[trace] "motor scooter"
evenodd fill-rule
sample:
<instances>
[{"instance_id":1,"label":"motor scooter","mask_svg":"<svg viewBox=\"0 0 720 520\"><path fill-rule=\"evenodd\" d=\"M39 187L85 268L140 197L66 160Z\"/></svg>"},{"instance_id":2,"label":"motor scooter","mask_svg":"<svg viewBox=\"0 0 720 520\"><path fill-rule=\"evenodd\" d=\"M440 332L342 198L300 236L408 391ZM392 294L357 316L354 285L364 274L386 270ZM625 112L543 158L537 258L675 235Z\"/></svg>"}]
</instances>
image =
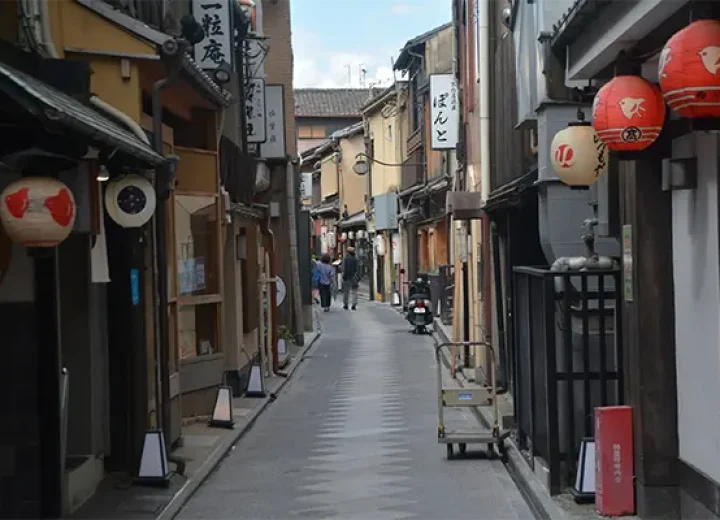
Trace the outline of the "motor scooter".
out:
<instances>
[{"instance_id":1,"label":"motor scooter","mask_svg":"<svg viewBox=\"0 0 720 520\"><path fill-rule=\"evenodd\" d=\"M406 318L413 328L411 331L414 334L427 334L431 333L430 328L434 319L432 310L432 306L430 296L430 287L427 281L421 278L417 278L410 286L410 298L409 298Z\"/></svg>"}]
</instances>

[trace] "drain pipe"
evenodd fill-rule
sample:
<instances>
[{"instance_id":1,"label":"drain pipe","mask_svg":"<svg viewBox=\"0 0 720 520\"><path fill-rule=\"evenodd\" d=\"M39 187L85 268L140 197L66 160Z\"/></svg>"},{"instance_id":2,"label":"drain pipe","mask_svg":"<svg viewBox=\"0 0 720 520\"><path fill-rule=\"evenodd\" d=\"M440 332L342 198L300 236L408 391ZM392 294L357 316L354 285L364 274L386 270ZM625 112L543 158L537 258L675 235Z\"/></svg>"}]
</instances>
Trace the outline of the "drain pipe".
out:
<instances>
[{"instance_id":1,"label":"drain pipe","mask_svg":"<svg viewBox=\"0 0 720 520\"><path fill-rule=\"evenodd\" d=\"M160 202L153 217L151 246L153 262L153 307L155 326L154 337L155 343L154 354L156 366L156 409L161 412L157 415L162 418L159 422L164 433L168 461L175 463L179 474L184 474L185 460L171 454L169 434L171 428L169 375L169 337L168 302L167 257L164 203L172 189L171 182L172 173L155 171L154 187ZM171 38L162 44L163 58L168 58L168 76L155 82L152 89L152 107L154 148L157 153L164 157L161 93L176 80L179 70L179 59L185 51L183 43Z\"/></svg>"},{"instance_id":2,"label":"drain pipe","mask_svg":"<svg viewBox=\"0 0 720 520\"><path fill-rule=\"evenodd\" d=\"M106 113L122 123L136 136L143 142L149 146L150 142L147 136L140 126L131 118L126 114L101 99L95 95L91 95L89 101L94 107ZM38 6L39 26L39 31L42 37L42 45L50 58L56 59L60 58L54 44L50 22L50 16L48 6L49 0L31 0Z\"/></svg>"},{"instance_id":3,"label":"drain pipe","mask_svg":"<svg viewBox=\"0 0 720 520\"><path fill-rule=\"evenodd\" d=\"M293 299L293 306L296 317L296 342L303 331L305 322L302 309L302 298L300 284L298 245L298 203L296 195L297 188L295 163L289 160L287 164L286 175L287 203L289 212L289 234L291 265L291 279Z\"/></svg>"},{"instance_id":4,"label":"drain pipe","mask_svg":"<svg viewBox=\"0 0 720 520\"><path fill-rule=\"evenodd\" d=\"M109 115L125 125L137 138L146 144L150 145L150 141L145 132L131 117L116 108L95 95L92 95L89 100L93 106Z\"/></svg>"},{"instance_id":5,"label":"drain pipe","mask_svg":"<svg viewBox=\"0 0 720 520\"><path fill-rule=\"evenodd\" d=\"M554 272L594 270L611 269L617 267L617 262L612 257L599 255L595 252L594 244L595 240L594 227L598 225L598 218L584 220L583 225L584 232L582 238L586 248L586 255L574 257L561 257L556 259L551 266L550 270ZM557 292L562 292L564 288L564 281L559 277L555 277L555 288Z\"/></svg>"},{"instance_id":6,"label":"drain pipe","mask_svg":"<svg viewBox=\"0 0 720 520\"><path fill-rule=\"evenodd\" d=\"M38 9L40 20L40 31L42 35L42 44L44 47L46 52L50 58L59 59L60 57L54 45L50 23L50 17L48 8L49 0L35 0L35 1L39 7Z\"/></svg>"},{"instance_id":7,"label":"drain pipe","mask_svg":"<svg viewBox=\"0 0 720 520\"><path fill-rule=\"evenodd\" d=\"M487 203L490 191L490 84L491 77L490 50L490 17L492 0L476 0L478 4L478 35L479 88L480 162L480 190L482 207ZM491 259L490 251L491 247L489 217L484 211L480 223L473 223L474 239L475 244L483 241L481 265L484 274L482 315L479 300L475 295L473 311L476 317L475 323L480 325L479 333L484 336L479 339L490 344L492 340L492 299L490 295L492 290L490 265ZM485 365L486 374L489 378L493 372ZM483 355L487 364L489 353L489 348ZM476 261L474 271L479 275ZM491 359L493 365L497 365L497 360ZM473 286L477 287L475 279Z\"/></svg>"}]
</instances>

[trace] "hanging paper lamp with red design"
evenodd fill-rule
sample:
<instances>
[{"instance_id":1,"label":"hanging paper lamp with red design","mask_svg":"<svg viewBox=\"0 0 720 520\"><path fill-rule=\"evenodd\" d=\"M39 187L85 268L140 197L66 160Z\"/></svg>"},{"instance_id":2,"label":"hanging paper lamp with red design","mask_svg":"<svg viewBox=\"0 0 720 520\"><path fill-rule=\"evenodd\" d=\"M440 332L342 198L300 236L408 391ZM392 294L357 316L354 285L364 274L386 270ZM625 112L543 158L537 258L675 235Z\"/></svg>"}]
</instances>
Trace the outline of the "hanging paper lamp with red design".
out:
<instances>
[{"instance_id":1,"label":"hanging paper lamp with red design","mask_svg":"<svg viewBox=\"0 0 720 520\"><path fill-rule=\"evenodd\" d=\"M579 112L579 121L570 123L568 127L558 132L551 143L551 162L558 177L568 186L583 187L594 184L602 174L606 171L609 157L607 147L598 137L590 124L584 121L584 116Z\"/></svg>"},{"instance_id":2,"label":"hanging paper lamp with red design","mask_svg":"<svg viewBox=\"0 0 720 520\"><path fill-rule=\"evenodd\" d=\"M665 100L670 108L683 117L692 118L720 117L720 20L697 20L678 32L669 39L661 52L658 72L660 87Z\"/></svg>"},{"instance_id":3,"label":"hanging paper lamp with red design","mask_svg":"<svg viewBox=\"0 0 720 520\"><path fill-rule=\"evenodd\" d=\"M53 247L64 241L72 231L76 216L75 200L69 188L58 180L46 177L25 177L5 187L0 196L0 221L11 240L25 247Z\"/></svg>"},{"instance_id":4,"label":"hanging paper lamp with red design","mask_svg":"<svg viewBox=\"0 0 720 520\"><path fill-rule=\"evenodd\" d=\"M640 151L651 145L659 136L665 121L666 110L662 95L658 88L641 77L630 75L621 75L614 78L600 89L594 98L593 109L593 126L598 136L612 151Z\"/></svg>"}]
</instances>

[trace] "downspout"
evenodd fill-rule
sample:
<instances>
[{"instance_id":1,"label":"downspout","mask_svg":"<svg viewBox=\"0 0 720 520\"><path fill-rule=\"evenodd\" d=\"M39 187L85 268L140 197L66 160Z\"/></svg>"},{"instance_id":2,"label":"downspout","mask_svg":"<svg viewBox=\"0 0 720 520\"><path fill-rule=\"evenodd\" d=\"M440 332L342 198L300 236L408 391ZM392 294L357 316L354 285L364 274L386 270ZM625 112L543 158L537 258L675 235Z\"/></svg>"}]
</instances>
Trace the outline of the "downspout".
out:
<instances>
[{"instance_id":1,"label":"downspout","mask_svg":"<svg viewBox=\"0 0 720 520\"><path fill-rule=\"evenodd\" d=\"M60 57L55 48L50 25L50 17L48 7L49 0L33 0L39 8L40 28L42 36L42 44L49 57L55 59L59 59Z\"/></svg>"},{"instance_id":2,"label":"downspout","mask_svg":"<svg viewBox=\"0 0 720 520\"><path fill-rule=\"evenodd\" d=\"M117 120L122 123L140 140L146 144L150 145L150 141L145 132L133 119L126 114L103 100L94 94L88 101L96 108L106 113ZM40 23L43 45L49 57L55 59L59 59L60 57L55 48L50 23L50 16L48 8L49 0L35 0L40 7Z\"/></svg>"},{"instance_id":3,"label":"downspout","mask_svg":"<svg viewBox=\"0 0 720 520\"><path fill-rule=\"evenodd\" d=\"M146 144L150 145L151 143L144 130L129 116L108 103L104 101L94 94L89 100L93 106L109 115L125 125L138 139Z\"/></svg>"},{"instance_id":4,"label":"downspout","mask_svg":"<svg viewBox=\"0 0 720 520\"><path fill-rule=\"evenodd\" d=\"M490 189L490 78L491 71L490 56L490 15L492 7L492 0L478 0L478 29L479 91L480 155L480 184L481 202L484 207L489 197ZM476 316L481 320L480 325L483 341L492 345L492 270L490 269L491 255L490 224L488 214L484 212L480 224L481 230L475 241L482 239L483 244L482 251L483 256L481 267L483 271L483 315L479 316L479 304L476 308ZM492 368L488 370L488 351L485 355L486 363L485 369L488 377L495 372ZM496 365L497 361L494 357L489 361Z\"/></svg>"},{"instance_id":5,"label":"downspout","mask_svg":"<svg viewBox=\"0 0 720 520\"><path fill-rule=\"evenodd\" d=\"M298 223L297 216L298 208L296 192L297 188L295 163L288 161L286 169L286 178L287 200L289 212L289 238L290 246L293 307L296 318L295 323L296 338L298 338L304 335L304 320L302 308L302 297L300 288L299 269L298 240ZM277 367L273 369L277 372ZM299 338L296 342L300 343Z\"/></svg>"},{"instance_id":6,"label":"downspout","mask_svg":"<svg viewBox=\"0 0 720 520\"><path fill-rule=\"evenodd\" d=\"M168 461L175 463L179 474L184 474L185 461L171 454L169 434L171 426L169 375L169 339L167 257L164 204L169 194L170 186L169 172L160 172L156 171L154 177L154 186L159 202L153 218L153 228L151 246L153 261L153 307L155 326L154 337L155 343L154 354L156 366L156 389L157 395L156 406L158 410L162 402L161 426L164 433ZM179 70L177 58L181 57L185 51L181 42L170 40L162 45L163 58L168 57L174 61L168 65L168 76L155 82L152 89L152 108L154 147L156 152L164 157L162 124L162 110L161 93L176 80ZM159 173L163 174L161 179Z\"/></svg>"},{"instance_id":7,"label":"downspout","mask_svg":"<svg viewBox=\"0 0 720 520\"><path fill-rule=\"evenodd\" d=\"M586 255L575 257L561 257L556 259L551 266L550 270L555 272L570 271L582 271L602 269L611 269L617 267L616 261L611 257L597 254L594 247L595 239L594 229L598 224L598 218L584 220L583 225L584 232L581 237L586 247ZM564 291L564 280L560 277L555 277L555 288L558 293Z\"/></svg>"}]
</instances>

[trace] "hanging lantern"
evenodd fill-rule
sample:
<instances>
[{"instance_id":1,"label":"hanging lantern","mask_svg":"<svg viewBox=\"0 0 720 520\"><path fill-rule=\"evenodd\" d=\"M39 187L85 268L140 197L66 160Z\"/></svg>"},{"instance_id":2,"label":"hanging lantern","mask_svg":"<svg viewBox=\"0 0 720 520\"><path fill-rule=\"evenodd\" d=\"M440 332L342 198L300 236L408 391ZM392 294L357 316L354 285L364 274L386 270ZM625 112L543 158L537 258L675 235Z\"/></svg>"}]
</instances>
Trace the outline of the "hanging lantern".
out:
<instances>
[{"instance_id":1,"label":"hanging lantern","mask_svg":"<svg viewBox=\"0 0 720 520\"><path fill-rule=\"evenodd\" d=\"M598 137L611 151L638 151L647 148L658 138L665 120L665 105L659 89L641 77L630 75L621 75L614 78L600 89L595 97L593 105L593 127Z\"/></svg>"},{"instance_id":2,"label":"hanging lantern","mask_svg":"<svg viewBox=\"0 0 720 520\"><path fill-rule=\"evenodd\" d=\"M666 102L679 115L690 118L720 117L720 20L700 20L692 23L671 37L665 45L661 53L658 72L660 87Z\"/></svg>"},{"instance_id":3,"label":"hanging lantern","mask_svg":"<svg viewBox=\"0 0 720 520\"><path fill-rule=\"evenodd\" d=\"M608 153L607 146L600 140L590 124L584 121L584 113L579 109L578 114L578 121L570 123L568 127L558 132L551 143L551 161L554 169L559 178L567 185L582 187L594 184L605 171L608 163Z\"/></svg>"},{"instance_id":4,"label":"hanging lantern","mask_svg":"<svg viewBox=\"0 0 720 520\"><path fill-rule=\"evenodd\" d=\"M347 240L348 237L346 232L343 232L340 237L340 242L343 243Z\"/></svg>"},{"instance_id":5,"label":"hanging lantern","mask_svg":"<svg viewBox=\"0 0 720 520\"><path fill-rule=\"evenodd\" d=\"M348 233L348 237L350 240L354 240L355 238L355 233L351 231Z\"/></svg>"},{"instance_id":6,"label":"hanging lantern","mask_svg":"<svg viewBox=\"0 0 720 520\"><path fill-rule=\"evenodd\" d=\"M66 239L72 230L76 216L76 210L74 198L69 188L58 180L46 177L24 177L6 187L0 195L0 220L8 236L15 242L26 247L54 247Z\"/></svg>"},{"instance_id":7,"label":"hanging lantern","mask_svg":"<svg viewBox=\"0 0 720 520\"><path fill-rule=\"evenodd\" d=\"M363 230L359 230L358 232L357 230L356 237L358 239L363 239L365 236L365 231Z\"/></svg>"}]
</instances>

